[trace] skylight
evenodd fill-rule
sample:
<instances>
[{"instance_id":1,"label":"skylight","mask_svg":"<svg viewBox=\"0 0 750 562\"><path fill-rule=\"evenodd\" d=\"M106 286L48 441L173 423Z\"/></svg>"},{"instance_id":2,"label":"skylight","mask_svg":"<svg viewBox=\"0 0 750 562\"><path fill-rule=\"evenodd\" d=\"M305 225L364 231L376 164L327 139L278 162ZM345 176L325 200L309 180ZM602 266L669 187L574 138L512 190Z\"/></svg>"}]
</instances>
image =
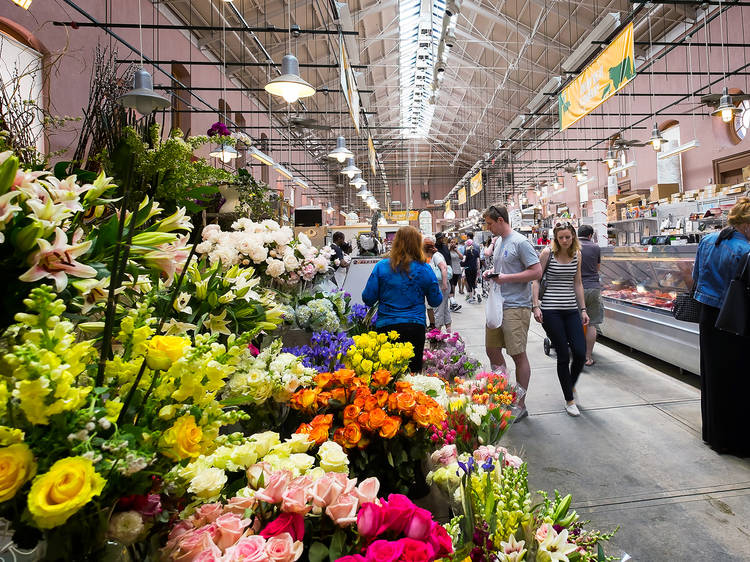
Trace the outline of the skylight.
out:
<instances>
[{"instance_id":1,"label":"skylight","mask_svg":"<svg viewBox=\"0 0 750 562\"><path fill-rule=\"evenodd\" d=\"M437 48L441 33L442 21L446 6L445 0L399 0L400 43L399 47L400 97L402 134L408 138L425 138L429 131L435 107L429 100L433 94L432 83L437 54Z\"/></svg>"}]
</instances>

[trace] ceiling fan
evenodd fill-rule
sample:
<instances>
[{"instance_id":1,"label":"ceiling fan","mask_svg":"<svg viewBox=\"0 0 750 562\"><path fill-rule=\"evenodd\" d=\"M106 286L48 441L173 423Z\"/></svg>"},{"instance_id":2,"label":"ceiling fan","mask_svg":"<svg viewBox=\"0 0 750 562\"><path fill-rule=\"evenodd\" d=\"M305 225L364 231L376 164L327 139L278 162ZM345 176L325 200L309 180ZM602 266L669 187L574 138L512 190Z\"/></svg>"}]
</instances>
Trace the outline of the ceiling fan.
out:
<instances>
[{"instance_id":1,"label":"ceiling fan","mask_svg":"<svg viewBox=\"0 0 750 562\"><path fill-rule=\"evenodd\" d=\"M719 105L722 95L721 93L714 93L701 96L700 101L701 104L706 105L710 107L715 108ZM750 94L731 94L731 98L733 102L740 102L750 100Z\"/></svg>"},{"instance_id":2,"label":"ceiling fan","mask_svg":"<svg viewBox=\"0 0 750 562\"><path fill-rule=\"evenodd\" d=\"M612 141L612 147L616 149L627 149L631 147L641 147L650 144L646 141L629 140L622 138L617 138Z\"/></svg>"},{"instance_id":3,"label":"ceiling fan","mask_svg":"<svg viewBox=\"0 0 750 562\"><path fill-rule=\"evenodd\" d=\"M311 118L305 118L301 116L289 116L289 124L291 128L298 129L306 129L327 130L331 130L332 126L320 124L317 121Z\"/></svg>"}]
</instances>

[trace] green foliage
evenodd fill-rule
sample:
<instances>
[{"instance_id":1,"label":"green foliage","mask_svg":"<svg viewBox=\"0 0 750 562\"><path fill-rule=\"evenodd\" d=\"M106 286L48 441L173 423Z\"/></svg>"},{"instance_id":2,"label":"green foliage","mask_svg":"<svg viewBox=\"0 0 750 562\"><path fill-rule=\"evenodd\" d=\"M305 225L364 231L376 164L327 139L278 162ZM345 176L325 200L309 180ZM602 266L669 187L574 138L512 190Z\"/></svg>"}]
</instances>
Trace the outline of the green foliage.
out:
<instances>
[{"instance_id":1,"label":"green foliage","mask_svg":"<svg viewBox=\"0 0 750 562\"><path fill-rule=\"evenodd\" d=\"M276 205L278 198L275 192L269 189L266 183L257 181L246 169L239 169L233 186L239 193L239 204L235 209L241 216L249 218L254 221L258 221L274 217L276 214Z\"/></svg>"}]
</instances>

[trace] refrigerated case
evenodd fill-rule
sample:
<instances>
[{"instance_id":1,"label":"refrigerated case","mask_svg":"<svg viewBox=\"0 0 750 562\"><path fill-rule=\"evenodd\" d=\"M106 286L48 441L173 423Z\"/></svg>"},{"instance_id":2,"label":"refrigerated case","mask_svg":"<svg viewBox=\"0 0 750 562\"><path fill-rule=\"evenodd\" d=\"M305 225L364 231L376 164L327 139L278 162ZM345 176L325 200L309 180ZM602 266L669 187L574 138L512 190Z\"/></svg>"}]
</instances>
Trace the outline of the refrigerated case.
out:
<instances>
[{"instance_id":1,"label":"refrigerated case","mask_svg":"<svg viewBox=\"0 0 750 562\"><path fill-rule=\"evenodd\" d=\"M600 270L605 319L599 330L604 336L668 362L692 373L699 373L699 333L697 324L678 321L671 314L672 303L677 293L689 291L692 286L692 269L698 245L682 246L634 246L602 248Z\"/></svg>"}]
</instances>

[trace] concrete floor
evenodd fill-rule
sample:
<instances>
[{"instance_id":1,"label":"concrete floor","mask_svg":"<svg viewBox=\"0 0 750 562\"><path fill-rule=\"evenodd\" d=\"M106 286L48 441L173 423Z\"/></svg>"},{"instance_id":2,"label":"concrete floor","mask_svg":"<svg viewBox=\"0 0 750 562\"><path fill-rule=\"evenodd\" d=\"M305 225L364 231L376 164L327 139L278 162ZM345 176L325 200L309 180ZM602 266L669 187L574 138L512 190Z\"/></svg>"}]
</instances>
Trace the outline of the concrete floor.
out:
<instances>
[{"instance_id":1,"label":"concrete floor","mask_svg":"<svg viewBox=\"0 0 750 562\"><path fill-rule=\"evenodd\" d=\"M636 561L750 560L750 460L718 455L701 441L700 390L605 344L597 344L594 351L595 365L584 370L577 386L581 416L574 419L565 413L563 396L557 379L555 358L543 355L544 329L532 319L527 350L532 368L531 382L527 397L529 417L512 427L501 443L528 461L531 489L573 493L573 507L597 529L608 530L621 526L609 546L607 554L621 556L626 552ZM462 311L453 315L453 328L461 333L471 354L489 365L484 349L484 306L465 304L461 295Z\"/></svg>"}]
</instances>

